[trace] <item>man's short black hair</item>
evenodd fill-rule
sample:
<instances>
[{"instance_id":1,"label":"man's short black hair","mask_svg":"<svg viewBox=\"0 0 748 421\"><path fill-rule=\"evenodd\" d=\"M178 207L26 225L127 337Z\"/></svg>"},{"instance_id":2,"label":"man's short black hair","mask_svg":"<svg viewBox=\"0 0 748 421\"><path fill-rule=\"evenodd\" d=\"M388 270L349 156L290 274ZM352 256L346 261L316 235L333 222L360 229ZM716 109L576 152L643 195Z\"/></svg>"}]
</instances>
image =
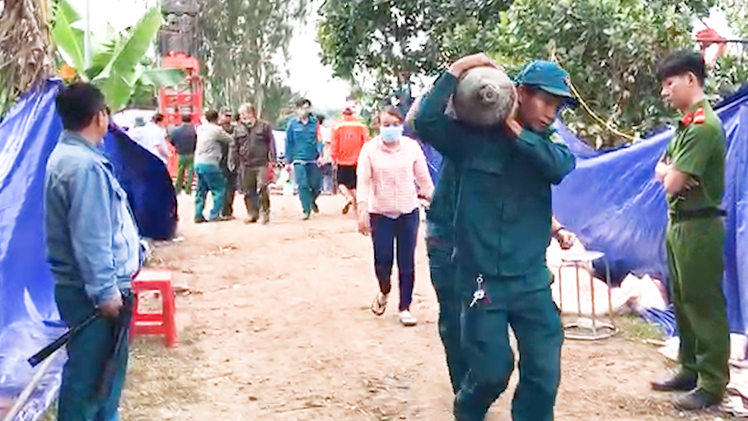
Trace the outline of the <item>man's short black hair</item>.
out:
<instances>
[{"instance_id":1,"label":"man's short black hair","mask_svg":"<svg viewBox=\"0 0 748 421\"><path fill-rule=\"evenodd\" d=\"M299 108L306 106L311 107L311 101L305 98L300 98L296 103L296 107Z\"/></svg>"},{"instance_id":2,"label":"man's short black hair","mask_svg":"<svg viewBox=\"0 0 748 421\"><path fill-rule=\"evenodd\" d=\"M225 116L232 116L232 113L231 108L227 107L222 107L220 110L220 115Z\"/></svg>"},{"instance_id":3,"label":"man's short black hair","mask_svg":"<svg viewBox=\"0 0 748 421\"><path fill-rule=\"evenodd\" d=\"M81 131L90 125L95 117L101 112L106 110L106 104L104 95L97 87L89 83L78 82L62 87L58 93L56 99L57 114L61 117L64 129L71 131Z\"/></svg>"},{"instance_id":4,"label":"man's short black hair","mask_svg":"<svg viewBox=\"0 0 748 421\"><path fill-rule=\"evenodd\" d=\"M153 115L152 120L153 123L159 124L164 121L165 117L164 115L160 113L157 113Z\"/></svg>"},{"instance_id":5,"label":"man's short black hair","mask_svg":"<svg viewBox=\"0 0 748 421\"><path fill-rule=\"evenodd\" d=\"M660 82L670 77L683 75L689 73L693 73L697 78L702 86L705 84L706 74L706 64L701 54L695 51L687 50L680 50L672 53L661 62L657 75Z\"/></svg>"},{"instance_id":6,"label":"man's short black hair","mask_svg":"<svg viewBox=\"0 0 748 421\"><path fill-rule=\"evenodd\" d=\"M206 120L211 123L216 123L218 120L218 116L219 116L217 111L213 109L206 111L205 116Z\"/></svg>"},{"instance_id":7,"label":"man's short black hair","mask_svg":"<svg viewBox=\"0 0 748 421\"><path fill-rule=\"evenodd\" d=\"M184 114L181 116L183 124L184 123L190 123L191 121L191 116L188 114Z\"/></svg>"},{"instance_id":8,"label":"man's short black hair","mask_svg":"<svg viewBox=\"0 0 748 421\"><path fill-rule=\"evenodd\" d=\"M326 119L325 115L320 114L318 115L317 116L317 120L319 124L322 124L325 120Z\"/></svg>"}]
</instances>

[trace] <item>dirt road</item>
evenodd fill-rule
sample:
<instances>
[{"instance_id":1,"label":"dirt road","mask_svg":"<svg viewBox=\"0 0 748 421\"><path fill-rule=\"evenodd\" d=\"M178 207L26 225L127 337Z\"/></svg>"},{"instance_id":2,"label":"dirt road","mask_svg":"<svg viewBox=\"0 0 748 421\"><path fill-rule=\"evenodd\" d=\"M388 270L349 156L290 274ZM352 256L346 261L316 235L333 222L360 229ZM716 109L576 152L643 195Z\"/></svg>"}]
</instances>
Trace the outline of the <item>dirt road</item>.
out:
<instances>
[{"instance_id":1,"label":"dirt road","mask_svg":"<svg viewBox=\"0 0 748 421\"><path fill-rule=\"evenodd\" d=\"M168 352L155 340L139 341L131 359L131 375L124 402L125 421L204 420L411 420L450 421L452 397L436 324L438 306L429 281L424 244L419 245L414 313L420 321L416 328L401 327L392 308L381 318L375 318L367 309L377 290L372 267L372 253L369 239L355 233L355 219L340 215L341 197L320 198L321 215L302 223L297 198L273 196L273 219L270 225L245 225L241 219L245 214L237 197L237 221L193 225L191 199L181 196L179 233L186 240L156 247L157 263L173 269L175 284L188 286L192 292L178 297L180 346ZM651 347L623 337L597 343L566 342L563 357L563 379L556 412L558 420L591 421L675 420L684 418L669 407L667 397L651 394L648 382L665 368L663 360ZM507 421L514 380L508 392L492 409L488 421ZM715 419L706 415L692 419Z\"/></svg>"}]
</instances>

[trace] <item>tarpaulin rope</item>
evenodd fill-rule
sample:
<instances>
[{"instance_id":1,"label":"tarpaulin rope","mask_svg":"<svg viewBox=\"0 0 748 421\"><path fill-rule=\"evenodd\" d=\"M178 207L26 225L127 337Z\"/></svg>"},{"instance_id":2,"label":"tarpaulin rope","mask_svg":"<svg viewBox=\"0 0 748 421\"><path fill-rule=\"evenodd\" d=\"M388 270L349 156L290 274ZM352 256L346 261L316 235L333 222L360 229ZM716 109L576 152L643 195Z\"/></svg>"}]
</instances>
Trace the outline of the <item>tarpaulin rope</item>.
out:
<instances>
[{"instance_id":1,"label":"tarpaulin rope","mask_svg":"<svg viewBox=\"0 0 748 421\"><path fill-rule=\"evenodd\" d=\"M591 107L587 103L576 88L574 84L568 79L569 86L574 96L587 113L597 122L609 131L632 142L638 141L640 138L639 134L634 135L630 135L620 131L614 127L593 111ZM551 51L551 60L560 65L561 64L557 56L555 47L553 47Z\"/></svg>"}]
</instances>

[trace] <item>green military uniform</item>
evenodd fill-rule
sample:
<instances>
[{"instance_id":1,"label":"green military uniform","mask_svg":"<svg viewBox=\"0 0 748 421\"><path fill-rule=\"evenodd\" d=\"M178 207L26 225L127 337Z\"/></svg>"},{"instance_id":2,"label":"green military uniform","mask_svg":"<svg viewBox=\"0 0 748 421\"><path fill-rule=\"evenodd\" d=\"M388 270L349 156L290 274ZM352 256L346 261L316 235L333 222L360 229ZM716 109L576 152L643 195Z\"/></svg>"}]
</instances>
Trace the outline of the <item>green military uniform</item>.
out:
<instances>
[{"instance_id":1,"label":"green military uniform","mask_svg":"<svg viewBox=\"0 0 748 421\"><path fill-rule=\"evenodd\" d=\"M461 334L460 324L461 304L460 297L455 288L455 267L452 257L454 249L454 232L452 228L454 216L454 207L458 186L457 170L448 159L444 159L430 206L427 212L427 224L426 243L431 279L439 304L439 332L445 351L447 364L453 390L455 394L459 391L460 385L468 370L467 363L461 348L460 338Z\"/></svg>"},{"instance_id":2,"label":"green military uniform","mask_svg":"<svg viewBox=\"0 0 748 421\"><path fill-rule=\"evenodd\" d=\"M720 206L724 188L724 173L726 140L721 122L708 103L705 101L694 106L684 117L667 149L665 161L676 170L689 175L698 181L698 185L679 194L668 195L669 221L666 236L666 245L672 291L672 297L680 340L679 360L684 374L697 375L699 388L714 396L721 396L728 382L729 334L725 299L722 289L724 226L720 217Z\"/></svg>"},{"instance_id":3,"label":"green military uniform","mask_svg":"<svg viewBox=\"0 0 748 421\"><path fill-rule=\"evenodd\" d=\"M424 100L414 126L424 141L431 144L456 165L460 179L454 215L455 253L457 268L456 286L462 298L462 345L469 369L455 400L454 412L457 421L482 421L490 406L506 388L515 364L507 329L512 327L518 342L520 379L513 401L512 416L515 421L549 421L553 419L553 409L560 379L560 364L563 333L559 312L552 298L550 287L552 277L546 265L545 254L551 237L551 185L559 183L574 167L575 159L566 146L550 141L550 133L536 133L527 129L517 138L507 134L500 128L472 128L443 115L450 96L455 90L457 79L449 73L444 73ZM565 72L552 63L535 61L529 68L554 75ZM473 295L479 289L485 291L485 298L472 303Z\"/></svg>"}]
</instances>

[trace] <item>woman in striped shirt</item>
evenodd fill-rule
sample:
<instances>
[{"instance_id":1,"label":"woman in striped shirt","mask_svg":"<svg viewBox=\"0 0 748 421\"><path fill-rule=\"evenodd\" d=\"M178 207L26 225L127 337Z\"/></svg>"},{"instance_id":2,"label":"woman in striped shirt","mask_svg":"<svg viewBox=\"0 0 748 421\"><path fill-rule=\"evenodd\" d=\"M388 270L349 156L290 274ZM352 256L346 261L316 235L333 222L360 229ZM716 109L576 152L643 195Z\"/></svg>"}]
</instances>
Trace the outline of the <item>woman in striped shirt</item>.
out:
<instances>
[{"instance_id":1,"label":"woman in striped shirt","mask_svg":"<svg viewBox=\"0 0 748 421\"><path fill-rule=\"evenodd\" d=\"M370 309L377 315L384 314L391 287L391 274L396 249L398 266L400 299L399 306L399 319L404 326L414 326L417 322L410 312L415 274L415 252L419 222L419 197L429 201L434 188L422 149L417 142L403 135L403 116L392 106L379 114L380 135L364 145L360 154L357 172L357 198L359 213L359 231L365 235L371 234L374 248L375 271L380 290Z\"/></svg>"}]
</instances>

